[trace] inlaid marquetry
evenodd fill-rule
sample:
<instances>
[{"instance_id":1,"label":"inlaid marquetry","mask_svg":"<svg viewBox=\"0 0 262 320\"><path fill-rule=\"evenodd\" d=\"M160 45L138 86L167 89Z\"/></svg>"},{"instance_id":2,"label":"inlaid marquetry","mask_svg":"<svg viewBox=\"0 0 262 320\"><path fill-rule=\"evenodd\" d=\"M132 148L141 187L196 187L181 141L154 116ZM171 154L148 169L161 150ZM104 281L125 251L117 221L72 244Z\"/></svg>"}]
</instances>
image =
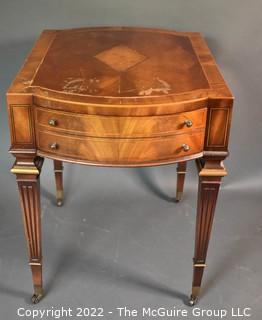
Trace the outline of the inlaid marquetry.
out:
<instances>
[{"instance_id":1,"label":"inlaid marquetry","mask_svg":"<svg viewBox=\"0 0 262 320\"><path fill-rule=\"evenodd\" d=\"M69 162L90 165L120 167L134 167L160 165L177 163L177 191L174 200L181 201L184 189L187 161L197 158L199 173L199 190L196 223L193 282L190 303L195 304L200 292L203 273L206 266L207 251L219 188L223 176L228 174L222 162L228 155L228 147L233 101L233 97L202 35L196 32L178 32L169 30L121 27L102 27L65 30L44 30L7 92L7 98L11 143L10 152L16 159L11 171L17 178L34 287L33 303L37 303L43 295L39 180L43 158L51 158L54 162L54 169L57 205L61 206L64 202L63 181L63 162Z\"/></svg>"},{"instance_id":2,"label":"inlaid marquetry","mask_svg":"<svg viewBox=\"0 0 262 320\"><path fill-rule=\"evenodd\" d=\"M145 60L146 58L147 57L142 54L141 54L135 50L131 49L127 46L123 45L118 45L103 51L95 55L95 59L96 58L107 65L113 69L117 71L123 72L132 67Z\"/></svg>"},{"instance_id":3,"label":"inlaid marquetry","mask_svg":"<svg viewBox=\"0 0 262 320\"><path fill-rule=\"evenodd\" d=\"M9 113L10 115L10 121L11 137L12 145L15 146L22 146L26 145L27 146L34 145L34 130L32 117L31 106L29 105L18 104L16 105L10 105ZM22 128L19 124L20 123L24 123L23 124Z\"/></svg>"}]
</instances>

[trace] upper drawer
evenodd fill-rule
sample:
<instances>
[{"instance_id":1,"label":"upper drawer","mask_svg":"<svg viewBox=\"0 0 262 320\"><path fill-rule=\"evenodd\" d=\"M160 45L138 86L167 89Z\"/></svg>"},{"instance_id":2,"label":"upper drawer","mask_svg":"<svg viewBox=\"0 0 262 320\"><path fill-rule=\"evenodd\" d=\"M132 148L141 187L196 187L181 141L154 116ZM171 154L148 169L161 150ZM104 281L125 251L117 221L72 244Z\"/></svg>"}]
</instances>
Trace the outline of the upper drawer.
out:
<instances>
[{"instance_id":1,"label":"upper drawer","mask_svg":"<svg viewBox=\"0 0 262 320\"><path fill-rule=\"evenodd\" d=\"M107 137L134 138L149 137L171 135L189 132L193 129L205 128L206 120L206 108L200 109L193 111L170 115L156 116L127 117L113 116L105 116L77 114L67 112L57 111L36 106L35 111L36 126L44 127L49 130L60 132L66 132L70 134L82 135L94 137Z\"/></svg>"}]
</instances>

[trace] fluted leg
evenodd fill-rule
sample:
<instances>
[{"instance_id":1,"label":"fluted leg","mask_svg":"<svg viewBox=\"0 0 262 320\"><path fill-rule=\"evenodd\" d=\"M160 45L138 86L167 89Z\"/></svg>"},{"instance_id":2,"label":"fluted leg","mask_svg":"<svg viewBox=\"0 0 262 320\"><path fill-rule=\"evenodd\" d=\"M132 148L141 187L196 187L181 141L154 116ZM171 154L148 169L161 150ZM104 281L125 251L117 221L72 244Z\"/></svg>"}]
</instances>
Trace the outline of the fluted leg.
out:
<instances>
[{"instance_id":1,"label":"fluted leg","mask_svg":"<svg viewBox=\"0 0 262 320\"><path fill-rule=\"evenodd\" d=\"M177 165L177 183L176 196L176 200L177 202L181 201L183 194L184 186L185 176L186 172L187 162L179 162Z\"/></svg>"},{"instance_id":2,"label":"fluted leg","mask_svg":"<svg viewBox=\"0 0 262 320\"><path fill-rule=\"evenodd\" d=\"M56 196L57 206L62 206L63 202L64 193L63 190L63 164L61 161L55 160L54 161L54 171L55 175L56 191Z\"/></svg>"},{"instance_id":3,"label":"fluted leg","mask_svg":"<svg viewBox=\"0 0 262 320\"><path fill-rule=\"evenodd\" d=\"M217 198L222 177L226 175L226 172L223 166L217 161L207 161L204 166L205 167L200 168L199 177L198 206L197 204L196 232L195 235L195 249L193 263L193 276L192 293L190 299L190 304L194 306L199 296L203 274L206 264L206 259L209 241L211 232L215 209Z\"/></svg>"},{"instance_id":4,"label":"fluted leg","mask_svg":"<svg viewBox=\"0 0 262 320\"><path fill-rule=\"evenodd\" d=\"M23 163L23 166L15 164L11 171L16 174L19 192L24 224L25 233L27 241L29 256L29 264L31 268L34 288L34 294L32 298L32 303L38 303L43 295L42 270L42 259L41 236L41 229L40 186L39 177L43 159L37 159L35 164L33 161L29 164Z\"/></svg>"}]
</instances>

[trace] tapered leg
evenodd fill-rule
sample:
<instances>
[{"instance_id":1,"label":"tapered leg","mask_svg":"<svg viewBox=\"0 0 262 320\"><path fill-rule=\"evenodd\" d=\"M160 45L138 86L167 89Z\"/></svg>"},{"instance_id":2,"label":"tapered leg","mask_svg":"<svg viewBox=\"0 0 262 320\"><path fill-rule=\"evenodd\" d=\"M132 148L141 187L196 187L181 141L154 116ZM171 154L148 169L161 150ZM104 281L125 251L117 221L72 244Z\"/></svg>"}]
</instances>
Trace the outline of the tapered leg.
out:
<instances>
[{"instance_id":1,"label":"tapered leg","mask_svg":"<svg viewBox=\"0 0 262 320\"><path fill-rule=\"evenodd\" d=\"M186 172L187 162L179 162L177 165L177 183L176 196L176 200L177 202L181 201L183 194L184 186L185 176Z\"/></svg>"},{"instance_id":2,"label":"tapered leg","mask_svg":"<svg viewBox=\"0 0 262 320\"><path fill-rule=\"evenodd\" d=\"M63 164L61 161L55 160L54 161L54 168L56 187L56 196L57 206L62 206L63 202L64 193L63 192Z\"/></svg>"},{"instance_id":3,"label":"tapered leg","mask_svg":"<svg viewBox=\"0 0 262 320\"><path fill-rule=\"evenodd\" d=\"M28 165L24 164L23 166L15 165L11 171L16 174L19 192L24 224L25 234L26 236L29 254L29 264L31 268L34 288L34 294L32 297L32 303L38 303L43 295L42 272L42 259L41 236L41 229L40 186L39 177L42 164L42 160L38 160L36 165Z\"/></svg>"},{"instance_id":4,"label":"tapered leg","mask_svg":"<svg viewBox=\"0 0 262 320\"><path fill-rule=\"evenodd\" d=\"M190 304L194 305L198 298L200 291L203 274L206 264L205 265L210 236L211 232L217 198L222 177L226 175L226 172L223 166L221 166L220 162L211 162L209 161L205 163L204 167L200 168L199 177L198 206L197 204L196 232L195 235L195 249L193 263L193 276L192 293L190 299Z\"/></svg>"}]
</instances>

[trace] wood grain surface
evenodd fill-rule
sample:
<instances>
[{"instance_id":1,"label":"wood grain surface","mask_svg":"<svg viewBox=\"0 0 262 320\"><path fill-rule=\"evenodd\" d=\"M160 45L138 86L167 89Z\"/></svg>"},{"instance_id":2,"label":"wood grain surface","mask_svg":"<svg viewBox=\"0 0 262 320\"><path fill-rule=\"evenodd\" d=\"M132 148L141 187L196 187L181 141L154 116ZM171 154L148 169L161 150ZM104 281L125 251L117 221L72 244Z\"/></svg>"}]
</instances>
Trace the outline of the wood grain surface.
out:
<instances>
[{"instance_id":1,"label":"wood grain surface","mask_svg":"<svg viewBox=\"0 0 262 320\"><path fill-rule=\"evenodd\" d=\"M166 164L178 162L177 201L182 199L186 166L186 161L200 158L199 189L196 229L191 305L195 303L199 293L205 264L217 197L221 180L227 173L221 162L227 157L233 102L233 97L217 66L204 38L199 33L140 28L108 27L64 30L44 30L7 92L7 105L11 142L10 151L17 160L11 170L17 177L34 287L33 303L39 302L43 294L42 277L42 257L40 219L40 200L39 179L43 158L48 157L54 160L55 178L57 193L57 205L63 205L63 180L62 175L63 161L92 165L133 167Z\"/></svg>"}]
</instances>

